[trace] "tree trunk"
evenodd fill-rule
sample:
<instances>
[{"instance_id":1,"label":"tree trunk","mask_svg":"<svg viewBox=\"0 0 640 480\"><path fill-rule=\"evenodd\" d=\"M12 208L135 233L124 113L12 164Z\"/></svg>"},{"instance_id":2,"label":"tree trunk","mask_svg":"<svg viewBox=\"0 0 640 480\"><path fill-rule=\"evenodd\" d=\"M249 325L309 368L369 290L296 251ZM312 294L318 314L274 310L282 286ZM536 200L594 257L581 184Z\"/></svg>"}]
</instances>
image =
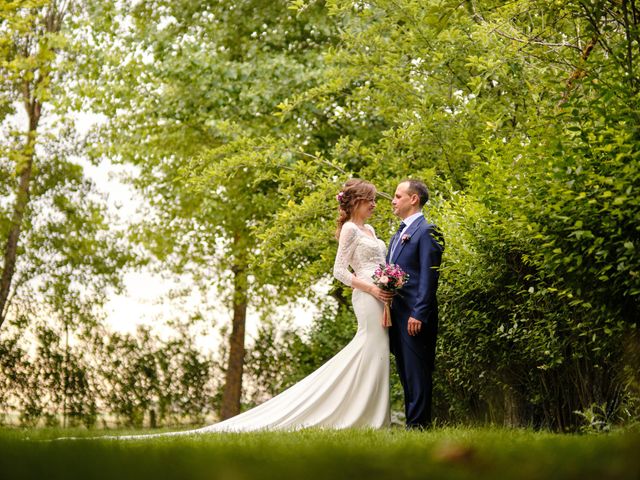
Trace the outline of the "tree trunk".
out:
<instances>
[{"instance_id":1,"label":"tree trunk","mask_svg":"<svg viewBox=\"0 0 640 480\"><path fill-rule=\"evenodd\" d=\"M220 416L222 420L232 417L240 413L240 402L245 351L245 330L247 307L247 293L248 287L245 254L243 251L236 259L236 263L233 268L234 279L233 292L233 319L228 362Z\"/></svg>"},{"instance_id":2,"label":"tree trunk","mask_svg":"<svg viewBox=\"0 0 640 480\"><path fill-rule=\"evenodd\" d=\"M0 328L4 322L7 312L7 302L15 269L18 242L27 205L29 201L29 191L32 178L35 149L36 132L40 118L41 106L37 100L29 100L29 86L25 85L25 104L29 119L29 124L23 156L23 162L17 166L19 180L10 228L4 250L4 261L0 283Z\"/></svg>"},{"instance_id":3,"label":"tree trunk","mask_svg":"<svg viewBox=\"0 0 640 480\"><path fill-rule=\"evenodd\" d=\"M37 128L41 117L42 103L38 96L37 89L46 84L50 76L49 64L45 63L32 70L33 78L29 80L25 78L19 88L29 122L23 152L16 167L16 171L19 181L10 227L3 253L4 260L0 282L0 328L6 319L9 295L14 274L17 254L17 248L26 209L30 197L29 193L33 172ZM53 0L48 5L43 21L44 31L48 33L56 33L60 31L69 3L64 1L60 2ZM26 58L38 56L42 51L35 52L30 50L30 44L38 45L38 37L41 33L34 32L28 35L20 48L22 56ZM47 46L39 48L47 48L49 53L54 53L53 49Z\"/></svg>"},{"instance_id":4,"label":"tree trunk","mask_svg":"<svg viewBox=\"0 0 640 480\"><path fill-rule=\"evenodd\" d=\"M62 411L63 417L63 429L66 429L68 424L68 400L70 363L69 361L70 357L69 340L69 323L65 317L65 348L64 352L63 375L63 407Z\"/></svg>"}]
</instances>

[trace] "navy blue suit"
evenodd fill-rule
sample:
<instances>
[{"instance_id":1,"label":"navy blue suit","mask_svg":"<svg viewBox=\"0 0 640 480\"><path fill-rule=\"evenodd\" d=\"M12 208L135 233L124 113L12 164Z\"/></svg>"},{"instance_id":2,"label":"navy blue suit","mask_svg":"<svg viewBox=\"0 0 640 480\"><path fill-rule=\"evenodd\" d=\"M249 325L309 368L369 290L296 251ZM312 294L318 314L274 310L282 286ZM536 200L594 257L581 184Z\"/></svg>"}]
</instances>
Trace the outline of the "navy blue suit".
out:
<instances>
[{"instance_id":1,"label":"navy blue suit","mask_svg":"<svg viewBox=\"0 0 640 480\"><path fill-rule=\"evenodd\" d=\"M431 422L432 384L438 323L438 309L436 295L439 274L438 269L444 249L444 241L434 225L427 223L424 217L418 217L408 228L402 236L405 240L399 242L393 253L393 258L389 258L390 247L386 262L398 264L409 276L409 280L393 299L391 307L392 326L389 331L391 351L394 355L398 371L404 392L406 421L407 427L428 427ZM422 322L421 330L416 336L409 336L407 327L410 316ZM396 241L397 234L391 239L390 246Z\"/></svg>"}]
</instances>

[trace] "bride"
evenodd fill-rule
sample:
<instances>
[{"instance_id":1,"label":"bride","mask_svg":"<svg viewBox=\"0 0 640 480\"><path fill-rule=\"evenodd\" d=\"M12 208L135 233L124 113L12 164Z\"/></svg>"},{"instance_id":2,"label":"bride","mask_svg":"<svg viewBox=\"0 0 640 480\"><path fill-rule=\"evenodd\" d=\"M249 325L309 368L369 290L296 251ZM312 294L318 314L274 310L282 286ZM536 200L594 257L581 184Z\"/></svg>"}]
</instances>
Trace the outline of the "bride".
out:
<instances>
[{"instance_id":1,"label":"bride","mask_svg":"<svg viewBox=\"0 0 640 480\"><path fill-rule=\"evenodd\" d=\"M388 331L382 326L383 302L390 300L392 294L376 287L371 279L376 267L385 261L385 242L376 238L373 228L364 222L372 215L375 208L376 188L370 183L355 178L345 183L338 195L339 215L336 236L339 242L333 273L336 279L353 288L352 301L358 324L357 332L349 344L317 370L293 386L259 406L219 423L194 430L147 435L121 436L116 438L147 438L153 436L184 435L214 432L241 432L261 430L293 430L310 427L339 429L353 427L382 428L390 424L389 386L389 350Z\"/></svg>"}]
</instances>

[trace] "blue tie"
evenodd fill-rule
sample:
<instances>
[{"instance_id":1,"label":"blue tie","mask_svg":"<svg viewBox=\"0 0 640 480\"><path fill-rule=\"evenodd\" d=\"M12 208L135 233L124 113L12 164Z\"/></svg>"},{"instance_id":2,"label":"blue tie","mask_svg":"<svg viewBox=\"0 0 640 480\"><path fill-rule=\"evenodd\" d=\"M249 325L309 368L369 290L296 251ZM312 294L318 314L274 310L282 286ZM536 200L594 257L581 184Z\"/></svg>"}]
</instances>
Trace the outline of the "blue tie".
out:
<instances>
[{"instance_id":1,"label":"blue tie","mask_svg":"<svg viewBox=\"0 0 640 480\"><path fill-rule=\"evenodd\" d=\"M394 237L393 245L392 246L391 253L389 258L391 260L400 241L400 235L406 226L406 224L402 221L400 224L398 229Z\"/></svg>"}]
</instances>

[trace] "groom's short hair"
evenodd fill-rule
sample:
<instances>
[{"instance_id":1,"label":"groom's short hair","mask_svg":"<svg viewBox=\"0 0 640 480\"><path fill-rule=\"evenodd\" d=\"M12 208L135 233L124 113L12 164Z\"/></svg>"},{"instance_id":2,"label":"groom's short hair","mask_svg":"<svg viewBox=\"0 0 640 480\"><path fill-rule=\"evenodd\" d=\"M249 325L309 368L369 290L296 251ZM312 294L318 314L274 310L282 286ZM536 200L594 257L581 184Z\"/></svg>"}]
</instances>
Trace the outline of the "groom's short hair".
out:
<instances>
[{"instance_id":1,"label":"groom's short hair","mask_svg":"<svg viewBox=\"0 0 640 480\"><path fill-rule=\"evenodd\" d=\"M407 179L400 182L409 184L407 190L410 194L418 194L420 201L420 206L422 207L428 202L429 198L429 193L426 185L422 182L418 180L412 179Z\"/></svg>"}]
</instances>

